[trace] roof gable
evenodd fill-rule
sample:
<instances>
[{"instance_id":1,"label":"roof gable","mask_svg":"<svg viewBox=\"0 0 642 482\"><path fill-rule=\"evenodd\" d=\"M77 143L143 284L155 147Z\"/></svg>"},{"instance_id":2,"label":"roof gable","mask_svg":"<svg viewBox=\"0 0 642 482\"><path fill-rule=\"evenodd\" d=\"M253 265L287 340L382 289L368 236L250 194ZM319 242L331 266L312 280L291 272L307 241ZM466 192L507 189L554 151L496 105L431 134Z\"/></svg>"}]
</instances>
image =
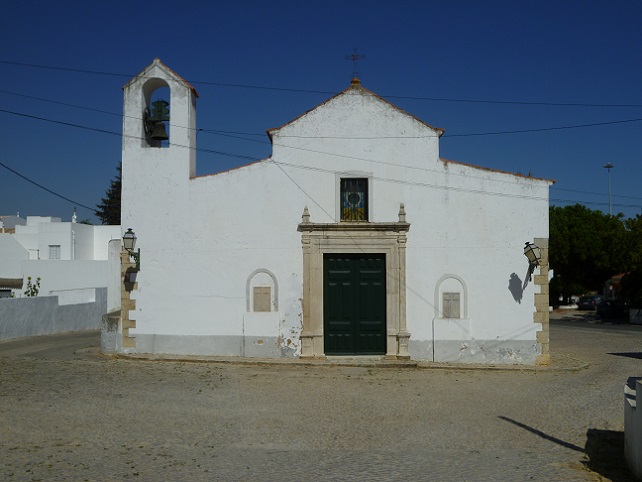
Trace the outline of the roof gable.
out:
<instances>
[{"instance_id":1,"label":"roof gable","mask_svg":"<svg viewBox=\"0 0 642 482\"><path fill-rule=\"evenodd\" d=\"M158 74L152 71L161 70L165 75L167 77L174 81L183 85L190 90L191 90L195 97L199 97L199 95L195 88L188 82L163 63L159 58L155 58L152 63L135 76L122 87L123 90L142 79L158 77Z\"/></svg>"},{"instance_id":2,"label":"roof gable","mask_svg":"<svg viewBox=\"0 0 642 482\"><path fill-rule=\"evenodd\" d=\"M268 129L267 132L271 141L273 140L273 136L283 129L287 128L302 119L314 112L326 106L340 97L348 95L361 95L368 96L395 110L405 116L436 132L439 138L446 131L432 126L422 120L416 117L362 86L358 78L352 80L350 86L322 103L305 112L294 119L277 128Z\"/></svg>"}]
</instances>

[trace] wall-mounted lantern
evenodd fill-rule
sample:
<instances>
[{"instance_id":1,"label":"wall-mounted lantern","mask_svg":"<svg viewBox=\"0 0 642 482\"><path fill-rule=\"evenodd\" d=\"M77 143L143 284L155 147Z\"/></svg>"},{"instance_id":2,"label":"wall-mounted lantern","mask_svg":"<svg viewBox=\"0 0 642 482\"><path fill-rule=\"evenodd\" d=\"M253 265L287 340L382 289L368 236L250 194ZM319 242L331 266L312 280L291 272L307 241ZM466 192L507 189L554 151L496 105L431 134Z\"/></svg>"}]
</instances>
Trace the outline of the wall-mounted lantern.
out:
<instances>
[{"instance_id":1,"label":"wall-mounted lantern","mask_svg":"<svg viewBox=\"0 0 642 482\"><path fill-rule=\"evenodd\" d=\"M532 274L534 270L539 264L541 257L541 250L535 243L526 242L524 249L524 255L528 258L529 264L529 277L532 281Z\"/></svg>"},{"instance_id":2,"label":"wall-mounted lantern","mask_svg":"<svg viewBox=\"0 0 642 482\"><path fill-rule=\"evenodd\" d=\"M140 248L136 251L134 251L136 243L137 238L132 228L129 228L123 236L123 245L124 249L128 252L129 256L136 262L136 270L140 270Z\"/></svg>"},{"instance_id":3,"label":"wall-mounted lantern","mask_svg":"<svg viewBox=\"0 0 642 482\"><path fill-rule=\"evenodd\" d=\"M530 264L534 266L539 266L539 262L541 258L541 251L539 247L534 243L526 242L524 249L524 254L528 259Z\"/></svg>"}]
</instances>

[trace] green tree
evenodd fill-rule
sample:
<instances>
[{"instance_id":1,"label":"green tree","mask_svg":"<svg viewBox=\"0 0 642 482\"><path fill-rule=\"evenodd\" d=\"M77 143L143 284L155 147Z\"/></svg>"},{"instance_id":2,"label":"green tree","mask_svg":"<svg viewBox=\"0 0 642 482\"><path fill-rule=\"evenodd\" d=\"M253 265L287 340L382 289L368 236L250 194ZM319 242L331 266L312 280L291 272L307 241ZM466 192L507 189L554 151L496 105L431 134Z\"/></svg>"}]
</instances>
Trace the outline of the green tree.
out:
<instances>
[{"instance_id":1,"label":"green tree","mask_svg":"<svg viewBox=\"0 0 642 482\"><path fill-rule=\"evenodd\" d=\"M117 174L115 178L110 181L110 186L106 192L106 196L102 198L102 202L97 207L96 215L101 221L102 225L119 225L121 221L121 197L122 179L121 175L122 163L117 166Z\"/></svg>"},{"instance_id":2,"label":"green tree","mask_svg":"<svg viewBox=\"0 0 642 482\"><path fill-rule=\"evenodd\" d=\"M616 274L622 273L626 266L624 250L626 239L626 228L621 215L613 216L578 205L550 208L549 261L555 275L551 283L551 295L556 297L561 294L566 300L571 295L600 290L607 279Z\"/></svg>"}]
</instances>

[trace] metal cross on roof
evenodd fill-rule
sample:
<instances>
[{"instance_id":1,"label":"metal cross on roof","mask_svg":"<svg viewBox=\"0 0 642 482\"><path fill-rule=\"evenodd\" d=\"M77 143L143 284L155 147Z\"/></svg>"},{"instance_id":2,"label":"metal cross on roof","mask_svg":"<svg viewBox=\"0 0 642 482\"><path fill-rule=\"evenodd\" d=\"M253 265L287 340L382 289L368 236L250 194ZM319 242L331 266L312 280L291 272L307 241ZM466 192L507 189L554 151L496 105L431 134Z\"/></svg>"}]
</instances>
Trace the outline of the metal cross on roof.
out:
<instances>
[{"instance_id":1,"label":"metal cross on roof","mask_svg":"<svg viewBox=\"0 0 642 482\"><path fill-rule=\"evenodd\" d=\"M359 49L355 48L352 54L345 57L348 60L352 60L353 62L353 78L357 78L359 77L358 72L358 61L366 58L366 56L364 55L358 54L358 50Z\"/></svg>"}]
</instances>

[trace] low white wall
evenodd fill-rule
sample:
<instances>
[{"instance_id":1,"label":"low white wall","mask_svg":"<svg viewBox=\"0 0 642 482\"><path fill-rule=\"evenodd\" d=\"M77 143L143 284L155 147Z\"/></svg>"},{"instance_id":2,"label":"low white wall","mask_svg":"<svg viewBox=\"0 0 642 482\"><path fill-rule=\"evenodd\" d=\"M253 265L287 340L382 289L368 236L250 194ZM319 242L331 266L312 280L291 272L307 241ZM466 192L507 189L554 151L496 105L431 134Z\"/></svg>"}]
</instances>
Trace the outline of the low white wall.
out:
<instances>
[{"instance_id":1,"label":"low white wall","mask_svg":"<svg viewBox=\"0 0 642 482\"><path fill-rule=\"evenodd\" d=\"M100 329L102 315L106 312L107 300L107 288L102 288L90 290L68 290L61 296L46 296L0 299L0 340L67 332L94 330ZM84 302L92 297L94 302Z\"/></svg>"},{"instance_id":2,"label":"low white wall","mask_svg":"<svg viewBox=\"0 0 642 482\"><path fill-rule=\"evenodd\" d=\"M630 377L624 387L625 450L625 455L628 465L632 472L638 479L642 480L642 411L637 411L637 405L642 403L642 377Z\"/></svg>"},{"instance_id":3,"label":"low white wall","mask_svg":"<svg viewBox=\"0 0 642 482\"><path fill-rule=\"evenodd\" d=\"M71 305L89 303L93 303L96 299L95 289L75 289L73 290L61 290L51 291L49 295L58 297L58 303L60 306L65 305Z\"/></svg>"},{"instance_id":4,"label":"low white wall","mask_svg":"<svg viewBox=\"0 0 642 482\"><path fill-rule=\"evenodd\" d=\"M24 260L21 267L26 286L27 277L31 277L33 283L40 277L40 296L46 296L62 290L104 288L107 284L108 261L79 260L75 261L53 260Z\"/></svg>"}]
</instances>

